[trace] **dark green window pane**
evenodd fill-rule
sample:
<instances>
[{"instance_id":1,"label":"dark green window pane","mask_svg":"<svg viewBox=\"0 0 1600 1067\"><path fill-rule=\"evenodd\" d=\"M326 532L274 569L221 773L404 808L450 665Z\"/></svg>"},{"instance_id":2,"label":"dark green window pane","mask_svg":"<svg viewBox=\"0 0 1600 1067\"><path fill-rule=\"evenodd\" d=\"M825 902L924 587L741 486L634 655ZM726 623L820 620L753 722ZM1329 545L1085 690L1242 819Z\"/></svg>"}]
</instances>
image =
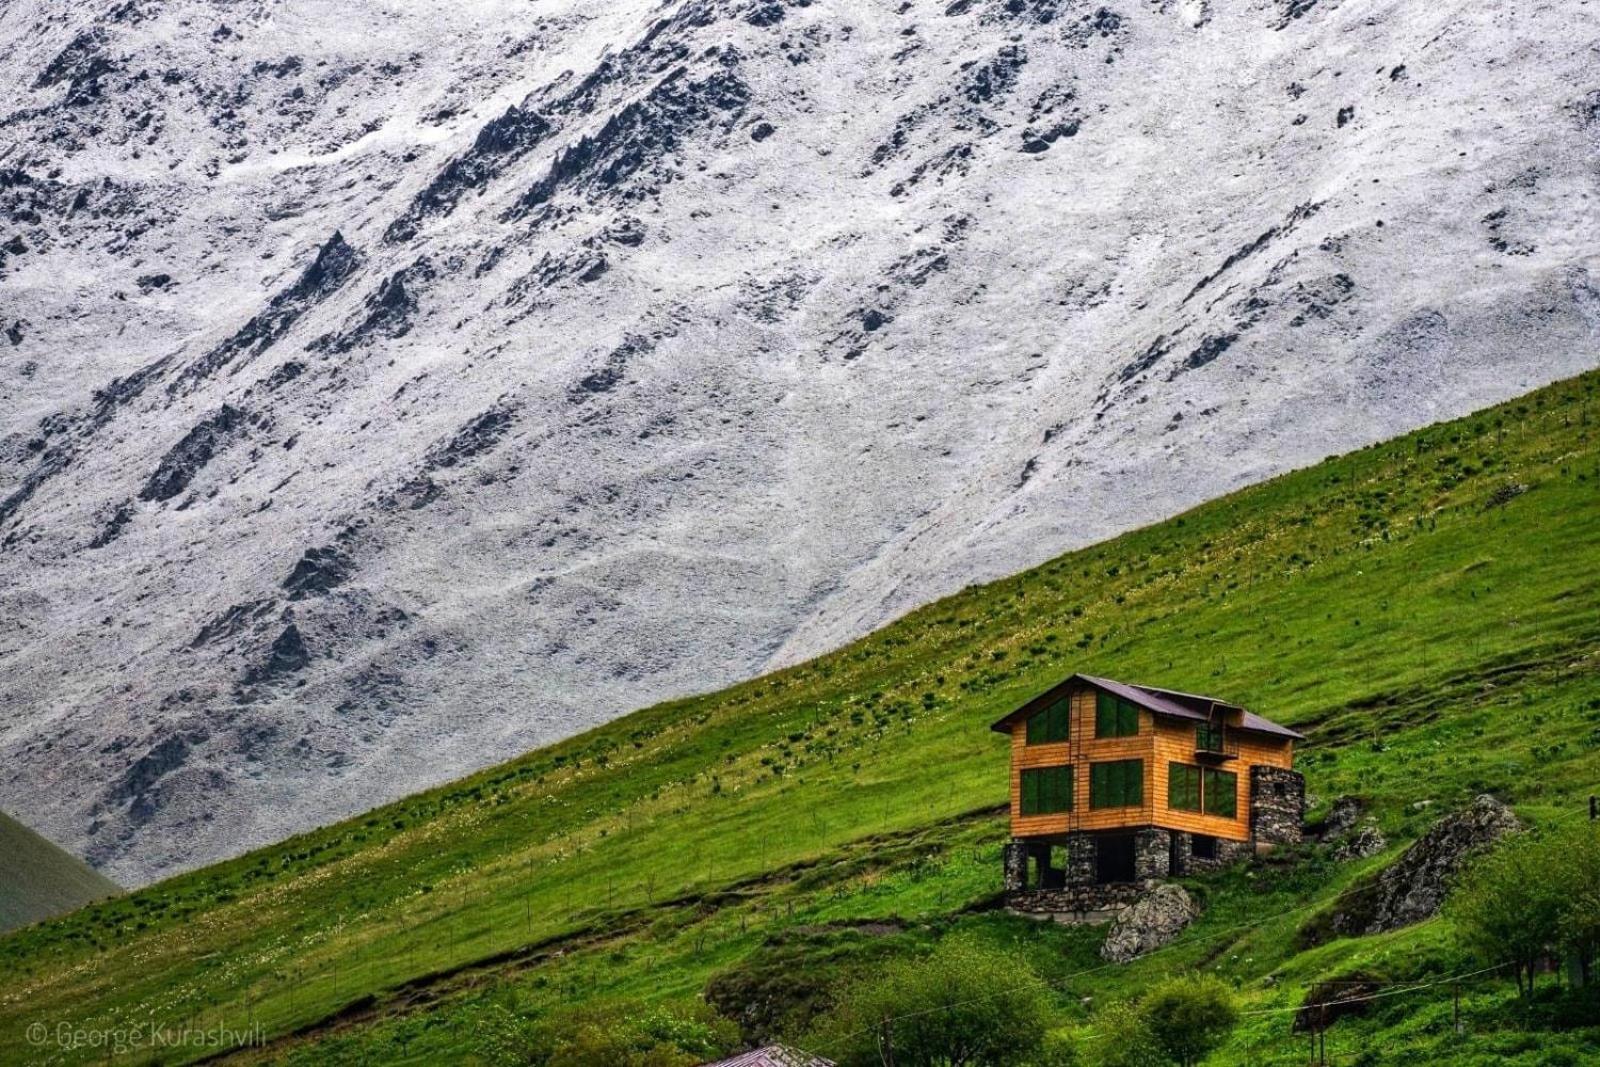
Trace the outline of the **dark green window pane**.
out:
<instances>
[{"instance_id":1,"label":"dark green window pane","mask_svg":"<svg viewBox=\"0 0 1600 1067\"><path fill-rule=\"evenodd\" d=\"M1063 698L1045 709L1035 714L1027 720L1026 744L1035 744L1067 741L1069 736L1070 710L1070 700Z\"/></svg>"},{"instance_id":2,"label":"dark green window pane","mask_svg":"<svg viewBox=\"0 0 1600 1067\"><path fill-rule=\"evenodd\" d=\"M1104 692L1096 692L1096 738L1105 738L1137 735L1139 712L1135 705Z\"/></svg>"},{"instance_id":3,"label":"dark green window pane","mask_svg":"<svg viewBox=\"0 0 1600 1067\"><path fill-rule=\"evenodd\" d=\"M1197 726L1197 749L1201 751L1214 752L1221 752L1223 748L1223 727L1219 724L1202 723Z\"/></svg>"},{"instance_id":4,"label":"dark green window pane","mask_svg":"<svg viewBox=\"0 0 1600 1067\"><path fill-rule=\"evenodd\" d=\"M1143 805L1142 775L1143 760L1124 760L1091 764L1091 808L1101 808Z\"/></svg>"},{"instance_id":5,"label":"dark green window pane","mask_svg":"<svg viewBox=\"0 0 1600 1067\"><path fill-rule=\"evenodd\" d=\"M1201 767L1176 762L1169 762L1169 809L1201 812Z\"/></svg>"},{"instance_id":6,"label":"dark green window pane","mask_svg":"<svg viewBox=\"0 0 1600 1067\"><path fill-rule=\"evenodd\" d=\"M1203 790L1205 813L1230 818L1237 817L1237 777L1236 773L1207 768L1204 772Z\"/></svg>"},{"instance_id":7,"label":"dark green window pane","mask_svg":"<svg viewBox=\"0 0 1600 1067\"><path fill-rule=\"evenodd\" d=\"M1032 815L1056 813L1070 811L1072 806L1072 768L1068 766L1024 769L1021 773L1021 815Z\"/></svg>"}]
</instances>

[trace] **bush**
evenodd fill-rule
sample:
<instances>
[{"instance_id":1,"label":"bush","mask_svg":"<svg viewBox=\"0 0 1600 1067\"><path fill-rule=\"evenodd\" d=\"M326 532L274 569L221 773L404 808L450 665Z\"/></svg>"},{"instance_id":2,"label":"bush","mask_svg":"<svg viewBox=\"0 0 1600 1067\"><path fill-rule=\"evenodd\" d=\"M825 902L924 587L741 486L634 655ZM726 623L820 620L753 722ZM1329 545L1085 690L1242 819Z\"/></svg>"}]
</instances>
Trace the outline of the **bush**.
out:
<instances>
[{"instance_id":1,"label":"bush","mask_svg":"<svg viewBox=\"0 0 1600 1067\"><path fill-rule=\"evenodd\" d=\"M1080 1062L1077 1043L1067 1031L1053 1031L1046 1034L1039 1051L1031 1062L1030 1067L1076 1067Z\"/></svg>"},{"instance_id":2,"label":"bush","mask_svg":"<svg viewBox=\"0 0 1600 1067\"><path fill-rule=\"evenodd\" d=\"M1092 1021L1093 1035L1088 1044L1086 1062L1094 1067L1170 1067L1172 1061L1143 1014L1126 1001L1109 1005L1096 1013Z\"/></svg>"},{"instance_id":3,"label":"bush","mask_svg":"<svg viewBox=\"0 0 1600 1067\"><path fill-rule=\"evenodd\" d=\"M1147 1027L1171 1059L1187 1067L1198 1062L1224 1041L1237 1022L1238 1012L1232 990L1216 977L1204 974L1190 974L1168 979L1155 985L1141 1001L1139 1009Z\"/></svg>"},{"instance_id":4,"label":"bush","mask_svg":"<svg viewBox=\"0 0 1600 1067\"><path fill-rule=\"evenodd\" d=\"M843 1067L877 1067L881 1064L880 1039L891 1041L896 1067L1017 1067L1036 1062L1043 1048L1049 999L1048 987L1021 958L966 938L953 937L940 944L930 956L891 961L876 974L855 981L839 994L837 1011L824 1026L805 1040L808 1047L824 1050Z\"/></svg>"}]
</instances>

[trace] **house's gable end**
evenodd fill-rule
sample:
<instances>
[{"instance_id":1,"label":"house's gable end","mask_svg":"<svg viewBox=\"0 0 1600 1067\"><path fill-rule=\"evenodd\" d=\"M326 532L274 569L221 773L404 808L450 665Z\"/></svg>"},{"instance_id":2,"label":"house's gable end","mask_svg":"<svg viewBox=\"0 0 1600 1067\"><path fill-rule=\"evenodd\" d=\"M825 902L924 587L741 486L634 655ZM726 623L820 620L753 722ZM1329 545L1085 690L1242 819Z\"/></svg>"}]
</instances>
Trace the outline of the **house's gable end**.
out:
<instances>
[{"instance_id":1,"label":"house's gable end","mask_svg":"<svg viewBox=\"0 0 1600 1067\"><path fill-rule=\"evenodd\" d=\"M1075 674L1037 695L1015 710L990 725L991 730L1004 734L1010 734L1015 727L1060 700L1069 696L1075 687L1084 683L1088 680L1082 675Z\"/></svg>"},{"instance_id":2,"label":"house's gable end","mask_svg":"<svg viewBox=\"0 0 1600 1067\"><path fill-rule=\"evenodd\" d=\"M1075 686L1084 686L1124 699L1151 713L1198 722L1211 721L1211 715L1199 708L1208 705L1228 713L1225 722L1234 728L1272 736L1287 741L1302 740L1304 735L1244 709L1239 705L1214 697L1121 682L1111 679L1076 673L1047 690L991 725L991 730L1008 735L1016 726L1069 694Z\"/></svg>"}]
</instances>

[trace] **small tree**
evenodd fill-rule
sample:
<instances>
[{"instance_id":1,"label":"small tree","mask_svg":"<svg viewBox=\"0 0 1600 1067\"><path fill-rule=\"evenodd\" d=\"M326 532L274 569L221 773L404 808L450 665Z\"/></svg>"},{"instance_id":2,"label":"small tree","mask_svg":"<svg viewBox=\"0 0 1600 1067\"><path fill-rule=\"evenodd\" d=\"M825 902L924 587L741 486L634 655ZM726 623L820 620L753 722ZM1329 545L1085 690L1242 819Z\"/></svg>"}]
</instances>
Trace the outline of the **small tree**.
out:
<instances>
[{"instance_id":1,"label":"small tree","mask_svg":"<svg viewBox=\"0 0 1600 1067\"><path fill-rule=\"evenodd\" d=\"M1592 980L1591 970L1600 942L1600 830L1587 822L1569 826L1551 835L1552 861L1559 862L1562 868L1559 880L1564 898L1557 926L1558 944L1564 949L1577 955L1584 967L1586 980Z\"/></svg>"},{"instance_id":2,"label":"small tree","mask_svg":"<svg viewBox=\"0 0 1600 1067\"><path fill-rule=\"evenodd\" d=\"M1483 960L1511 962L1520 994L1532 995L1536 962L1562 940L1562 917L1567 913L1572 891L1572 869L1559 853L1558 835L1516 834L1471 862L1456 882L1445 909L1463 943Z\"/></svg>"},{"instance_id":3,"label":"small tree","mask_svg":"<svg viewBox=\"0 0 1600 1067\"><path fill-rule=\"evenodd\" d=\"M895 961L844 988L832 1018L806 1044L835 1053L842 1067L879 1067L891 1051L895 1067L1015 1067L1029 1062L1039 1053L1044 1039L1049 998L1047 986L1020 957L961 937L948 938L929 956Z\"/></svg>"},{"instance_id":4,"label":"small tree","mask_svg":"<svg viewBox=\"0 0 1600 1067\"><path fill-rule=\"evenodd\" d=\"M1165 980L1153 986L1140 1003L1140 1013L1151 1033L1170 1057L1185 1067L1191 1067L1223 1043L1237 1022L1238 1011L1232 990L1216 977L1204 974L1188 974Z\"/></svg>"}]
</instances>

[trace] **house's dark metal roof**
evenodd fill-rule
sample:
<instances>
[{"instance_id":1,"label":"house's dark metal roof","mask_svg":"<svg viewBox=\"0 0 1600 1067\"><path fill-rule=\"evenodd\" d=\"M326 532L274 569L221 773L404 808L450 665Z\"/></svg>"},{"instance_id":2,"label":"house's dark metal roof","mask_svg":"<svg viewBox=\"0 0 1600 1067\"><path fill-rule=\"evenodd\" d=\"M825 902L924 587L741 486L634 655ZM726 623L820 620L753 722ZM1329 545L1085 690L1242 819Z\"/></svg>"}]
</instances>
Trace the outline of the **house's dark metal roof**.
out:
<instances>
[{"instance_id":1,"label":"house's dark metal roof","mask_svg":"<svg viewBox=\"0 0 1600 1067\"><path fill-rule=\"evenodd\" d=\"M1237 728L1292 739L1304 739L1302 734L1245 710L1239 705L1217 698L1141 685L1081 674L1074 675L1036 697L992 725L997 732L1008 732L1012 723L1031 714L1074 681L1080 681L1115 695L1158 714L1198 721L1210 721L1210 709L1217 708L1241 712L1241 721Z\"/></svg>"},{"instance_id":2,"label":"house's dark metal roof","mask_svg":"<svg viewBox=\"0 0 1600 1067\"><path fill-rule=\"evenodd\" d=\"M728 1059L705 1065L705 1067L836 1067L832 1062L786 1046L772 1045L740 1054Z\"/></svg>"}]
</instances>

